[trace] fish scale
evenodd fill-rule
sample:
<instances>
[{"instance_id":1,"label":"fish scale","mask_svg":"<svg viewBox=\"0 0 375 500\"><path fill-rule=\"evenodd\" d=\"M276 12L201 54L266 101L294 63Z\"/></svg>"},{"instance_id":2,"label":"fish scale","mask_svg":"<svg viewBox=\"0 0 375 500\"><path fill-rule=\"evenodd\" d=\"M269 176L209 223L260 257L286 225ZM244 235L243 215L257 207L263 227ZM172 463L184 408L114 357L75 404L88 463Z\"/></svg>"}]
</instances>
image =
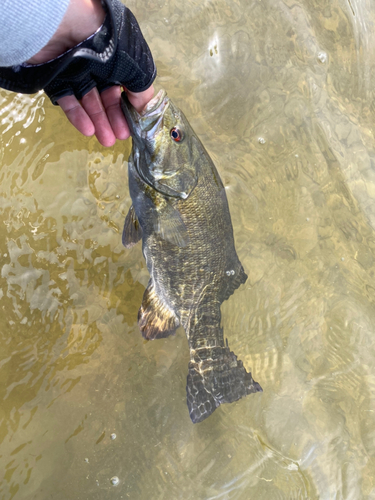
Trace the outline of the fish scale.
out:
<instances>
[{"instance_id":1,"label":"fish scale","mask_svg":"<svg viewBox=\"0 0 375 500\"><path fill-rule=\"evenodd\" d=\"M123 244L129 248L142 238L143 252L150 277L138 315L138 323L143 336L149 340L173 335L180 324L185 329L190 351L187 381L187 402L191 420L195 423L204 420L221 404L235 401L249 394L262 391L260 386L245 369L242 362L229 348L222 329L220 306L248 278L236 254L230 215L225 190L215 166L184 115L161 90L142 113L138 113L123 94L122 107L131 131L133 144L128 163L129 173L129 189L133 204L125 221L123 236Z\"/></svg>"}]
</instances>

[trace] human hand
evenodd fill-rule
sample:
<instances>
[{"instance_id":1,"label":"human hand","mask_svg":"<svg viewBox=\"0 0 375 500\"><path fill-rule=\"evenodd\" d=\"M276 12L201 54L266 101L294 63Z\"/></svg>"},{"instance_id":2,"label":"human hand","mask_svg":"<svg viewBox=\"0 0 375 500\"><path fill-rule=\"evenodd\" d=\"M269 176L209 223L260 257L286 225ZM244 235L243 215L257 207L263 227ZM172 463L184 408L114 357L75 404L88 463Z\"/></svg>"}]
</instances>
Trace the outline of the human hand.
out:
<instances>
[{"instance_id":1,"label":"human hand","mask_svg":"<svg viewBox=\"0 0 375 500\"><path fill-rule=\"evenodd\" d=\"M129 128L121 108L121 86L114 86L104 90L100 95L96 88L93 89L84 96L80 102L73 96L67 96L63 97L57 101L69 120L76 129L86 136L90 136L95 135L100 143L104 146L108 147L113 145L117 139L123 140L128 138L130 134ZM154 94L154 89L152 85L146 91L137 93L127 91L128 98L132 105L140 112L152 98Z\"/></svg>"},{"instance_id":2,"label":"human hand","mask_svg":"<svg viewBox=\"0 0 375 500\"><path fill-rule=\"evenodd\" d=\"M83 95L79 101L75 95L66 95L56 100L73 126L85 136L95 135L100 143L104 146L112 146L117 139L126 139L131 135L121 108L121 86L113 85L100 93L96 87L92 88L89 92ZM71 0L68 9L56 33L45 47L27 62L33 65L39 65L57 57L61 54L74 47L94 33L102 26L105 16L100 0ZM137 110L141 111L153 96L155 92L152 85L143 92L132 92L126 89L129 100Z\"/></svg>"}]
</instances>

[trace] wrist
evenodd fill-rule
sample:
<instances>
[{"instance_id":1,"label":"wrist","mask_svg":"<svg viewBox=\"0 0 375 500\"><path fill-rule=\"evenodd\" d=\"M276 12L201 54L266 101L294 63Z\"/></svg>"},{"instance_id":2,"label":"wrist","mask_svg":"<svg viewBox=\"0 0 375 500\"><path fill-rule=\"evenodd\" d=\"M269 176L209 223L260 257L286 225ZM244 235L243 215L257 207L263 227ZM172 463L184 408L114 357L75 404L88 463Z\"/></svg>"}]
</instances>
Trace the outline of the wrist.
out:
<instances>
[{"instance_id":1,"label":"wrist","mask_svg":"<svg viewBox=\"0 0 375 500\"><path fill-rule=\"evenodd\" d=\"M104 22L105 14L100 0L70 0L68 8L63 19L54 35L45 47L39 52L27 61L30 64L40 64L48 61L60 55L86 39L96 32Z\"/></svg>"}]
</instances>

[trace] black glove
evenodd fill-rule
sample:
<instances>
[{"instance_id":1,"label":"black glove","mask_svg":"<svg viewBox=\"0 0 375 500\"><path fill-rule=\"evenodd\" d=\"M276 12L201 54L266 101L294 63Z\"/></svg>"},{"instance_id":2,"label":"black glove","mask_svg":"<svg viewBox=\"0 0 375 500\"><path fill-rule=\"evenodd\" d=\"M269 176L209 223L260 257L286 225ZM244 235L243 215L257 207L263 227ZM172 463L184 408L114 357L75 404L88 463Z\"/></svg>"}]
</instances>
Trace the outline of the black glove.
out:
<instances>
[{"instance_id":1,"label":"black glove","mask_svg":"<svg viewBox=\"0 0 375 500\"><path fill-rule=\"evenodd\" d=\"M43 89L54 104L63 96L74 95L79 100L95 86L100 92L114 85L124 85L129 91L140 92L150 87L156 76L156 68L149 47L144 39L138 24L133 14L118 0L102 0L102 4L107 13L104 23L96 33L78 45L56 58L43 64L33 65L23 64L10 67L0 67L0 86L8 90L21 93L31 94Z\"/></svg>"}]
</instances>

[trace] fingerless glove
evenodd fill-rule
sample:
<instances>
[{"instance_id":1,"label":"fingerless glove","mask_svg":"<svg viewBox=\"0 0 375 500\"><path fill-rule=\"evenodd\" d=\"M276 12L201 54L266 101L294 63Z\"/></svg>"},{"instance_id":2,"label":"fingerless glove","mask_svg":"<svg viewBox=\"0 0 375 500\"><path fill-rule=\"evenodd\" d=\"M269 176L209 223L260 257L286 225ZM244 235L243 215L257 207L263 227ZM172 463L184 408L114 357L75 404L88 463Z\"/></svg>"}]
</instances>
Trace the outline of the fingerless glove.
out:
<instances>
[{"instance_id":1,"label":"fingerless glove","mask_svg":"<svg viewBox=\"0 0 375 500\"><path fill-rule=\"evenodd\" d=\"M58 57L45 63L34 65L23 64L10 67L0 67L0 86L11 91L28 94L34 93L43 89L54 104L62 97L73 94L79 100L93 88L97 87L100 92L113 85L124 85L129 91L140 92L150 87L156 76L156 69L151 52L131 11L118 0L102 0L103 7L106 11L105 21L98 31L87 39Z\"/></svg>"}]
</instances>

